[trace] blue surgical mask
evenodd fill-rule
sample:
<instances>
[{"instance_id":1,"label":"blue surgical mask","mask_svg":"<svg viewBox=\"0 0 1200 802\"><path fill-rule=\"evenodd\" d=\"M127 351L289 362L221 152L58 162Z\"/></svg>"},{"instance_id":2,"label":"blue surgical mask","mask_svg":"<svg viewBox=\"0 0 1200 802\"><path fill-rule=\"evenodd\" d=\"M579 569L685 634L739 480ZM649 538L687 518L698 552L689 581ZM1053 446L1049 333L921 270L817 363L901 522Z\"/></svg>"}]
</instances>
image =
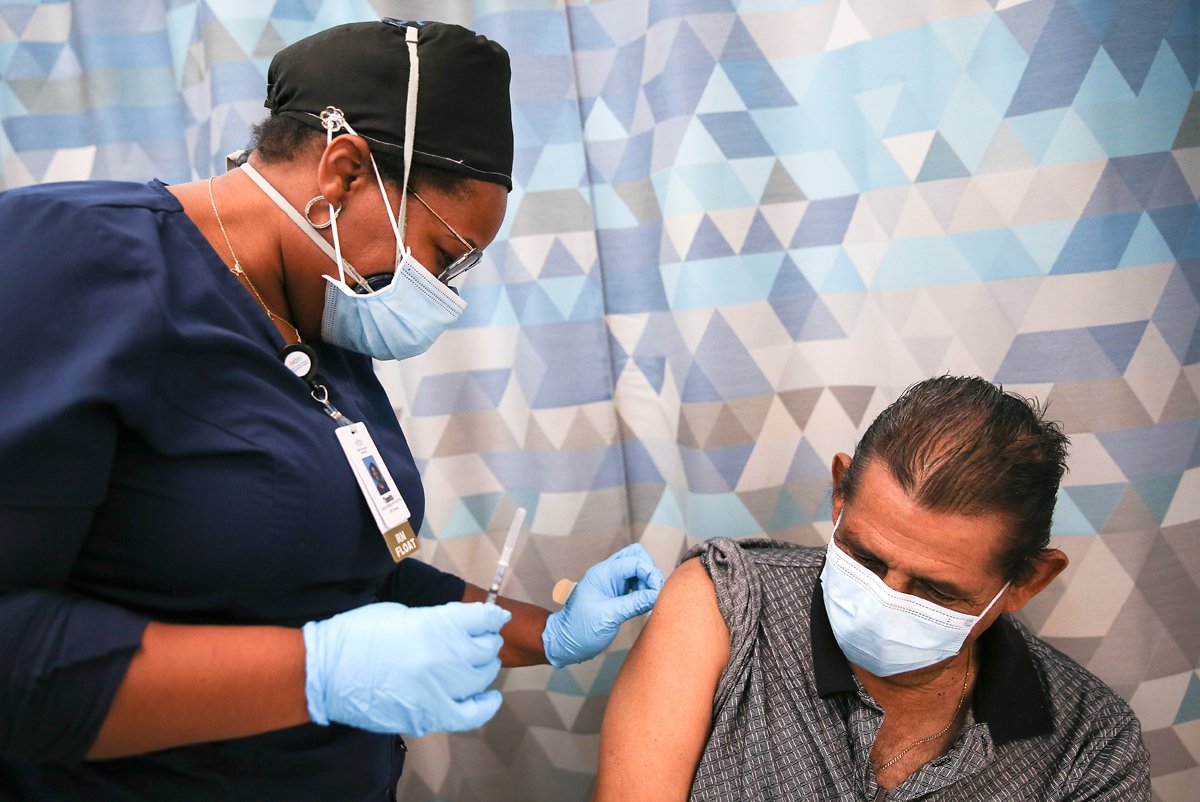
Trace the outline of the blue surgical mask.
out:
<instances>
[{"instance_id":1,"label":"blue surgical mask","mask_svg":"<svg viewBox=\"0 0 1200 802\"><path fill-rule=\"evenodd\" d=\"M390 283L382 289L361 295L329 276L322 322L322 338L328 342L377 359L405 359L425 352L443 331L457 320L466 304L453 290L435 279L430 272L413 259L406 250Z\"/></svg>"},{"instance_id":2,"label":"blue surgical mask","mask_svg":"<svg viewBox=\"0 0 1200 802\"><path fill-rule=\"evenodd\" d=\"M327 285L321 335L326 342L382 360L409 358L424 353L444 330L458 319L467 304L453 289L440 282L405 250L398 257L395 274L387 285L377 289L376 275L370 283L340 257L340 243L335 249L314 231L301 214L259 173L248 162L240 167L293 222L300 229L339 266L339 278L326 275ZM350 276L364 292L355 292L344 279Z\"/></svg>"},{"instance_id":3,"label":"blue surgical mask","mask_svg":"<svg viewBox=\"0 0 1200 802\"><path fill-rule=\"evenodd\" d=\"M930 666L958 654L971 630L990 610L1009 586L1005 584L982 612L976 616L956 612L924 599L894 590L872 571L858 562L836 545L831 537L821 579L826 612L837 643L849 661L882 678Z\"/></svg>"}]
</instances>

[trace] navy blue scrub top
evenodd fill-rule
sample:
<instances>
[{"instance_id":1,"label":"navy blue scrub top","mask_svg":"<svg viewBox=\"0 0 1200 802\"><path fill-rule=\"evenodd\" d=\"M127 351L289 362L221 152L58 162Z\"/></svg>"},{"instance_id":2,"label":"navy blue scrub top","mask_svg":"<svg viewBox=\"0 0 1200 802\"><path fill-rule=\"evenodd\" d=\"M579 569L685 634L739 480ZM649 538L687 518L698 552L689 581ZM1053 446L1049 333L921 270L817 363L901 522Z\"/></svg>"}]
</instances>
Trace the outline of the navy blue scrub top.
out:
<instances>
[{"instance_id":1,"label":"navy blue scrub top","mask_svg":"<svg viewBox=\"0 0 1200 802\"><path fill-rule=\"evenodd\" d=\"M400 740L337 726L306 725L253 737L178 748L121 760L83 762L149 620L180 623L300 625L384 598L415 606L460 600L464 582L411 558L393 565L334 435L335 424L276 356L284 342L264 311L227 268L162 183L87 182L39 186L0 193L0 332L0 719L0 800L386 800L403 763ZM365 421L420 529L425 503L416 464L368 358L314 342L331 402L352 420Z\"/></svg>"}]
</instances>

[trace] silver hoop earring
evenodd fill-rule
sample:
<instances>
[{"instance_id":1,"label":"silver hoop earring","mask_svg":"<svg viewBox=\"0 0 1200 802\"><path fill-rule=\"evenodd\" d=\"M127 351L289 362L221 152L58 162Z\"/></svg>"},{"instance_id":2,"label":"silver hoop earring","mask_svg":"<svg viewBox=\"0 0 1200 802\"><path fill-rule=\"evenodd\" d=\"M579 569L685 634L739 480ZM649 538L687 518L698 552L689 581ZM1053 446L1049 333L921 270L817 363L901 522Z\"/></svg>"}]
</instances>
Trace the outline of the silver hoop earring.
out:
<instances>
[{"instance_id":1,"label":"silver hoop earring","mask_svg":"<svg viewBox=\"0 0 1200 802\"><path fill-rule=\"evenodd\" d=\"M318 194L307 203L304 210L304 216L309 225L318 230L322 230L331 226L333 219L339 216L342 210L342 205L340 204L334 209L331 218L322 223L317 223L311 220L310 213L312 207L318 203L325 201L325 195Z\"/></svg>"}]
</instances>

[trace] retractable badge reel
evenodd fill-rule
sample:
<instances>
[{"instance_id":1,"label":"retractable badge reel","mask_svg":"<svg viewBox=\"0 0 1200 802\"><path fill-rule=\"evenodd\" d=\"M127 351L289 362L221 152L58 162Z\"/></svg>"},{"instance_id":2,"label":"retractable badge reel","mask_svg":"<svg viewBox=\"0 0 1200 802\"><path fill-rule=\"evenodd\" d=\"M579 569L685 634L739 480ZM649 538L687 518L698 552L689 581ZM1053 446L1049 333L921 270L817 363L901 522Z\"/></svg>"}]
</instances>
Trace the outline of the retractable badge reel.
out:
<instances>
[{"instance_id":1,"label":"retractable badge reel","mask_svg":"<svg viewBox=\"0 0 1200 802\"><path fill-rule=\"evenodd\" d=\"M318 380L318 359L315 350L302 343L294 343L285 347L279 355L289 371L309 384L310 395L337 424L335 433L362 494L383 537L393 561L398 562L416 552L419 547L419 540L410 523L410 512L383 458L368 432L365 423L351 421L330 403L328 389Z\"/></svg>"}]
</instances>

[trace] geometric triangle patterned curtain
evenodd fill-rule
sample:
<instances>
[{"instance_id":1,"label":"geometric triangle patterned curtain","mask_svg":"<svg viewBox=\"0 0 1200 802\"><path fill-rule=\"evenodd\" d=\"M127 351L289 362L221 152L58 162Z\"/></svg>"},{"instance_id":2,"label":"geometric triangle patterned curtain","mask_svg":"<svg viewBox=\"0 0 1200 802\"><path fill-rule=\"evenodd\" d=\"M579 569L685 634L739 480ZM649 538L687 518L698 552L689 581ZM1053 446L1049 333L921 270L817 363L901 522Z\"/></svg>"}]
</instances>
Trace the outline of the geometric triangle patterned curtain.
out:
<instances>
[{"instance_id":1,"label":"geometric triangle patterned curtain","mask_svg":"<svg viewBox=\"0 0 1200 802\"><path fill-rule=\"evenodd\" d=\"M516 171L505 227L461 292L470 303L459 325L422 358L379 367L426 480L425 559L486 584L515 505L530 508L530 533L518 550L505 592L547 605L551 586L625 543L643 542L665 570L698 538L765 534L814 546L829 538L829 464L909 382L945 372L979 374L1048 403L1074 443L1053 530L1072 567L1023 613L1037 631L1132 701L1150 746L1155 800L1193 799L1200 772L1200 4L1186 0L833 1L369 2L362 0L117 0L0 4L0 186L85 178L182 181L210 176L262 116L266 66L276 50L326 26L387 15L461 22L504 44L512 55ZM406 800L587 799L607 692L639 626L628 625L610 652L580 666L504 672L505 707L483 731L415 740L402 787Z\"/></svg>"}]
</instances>

